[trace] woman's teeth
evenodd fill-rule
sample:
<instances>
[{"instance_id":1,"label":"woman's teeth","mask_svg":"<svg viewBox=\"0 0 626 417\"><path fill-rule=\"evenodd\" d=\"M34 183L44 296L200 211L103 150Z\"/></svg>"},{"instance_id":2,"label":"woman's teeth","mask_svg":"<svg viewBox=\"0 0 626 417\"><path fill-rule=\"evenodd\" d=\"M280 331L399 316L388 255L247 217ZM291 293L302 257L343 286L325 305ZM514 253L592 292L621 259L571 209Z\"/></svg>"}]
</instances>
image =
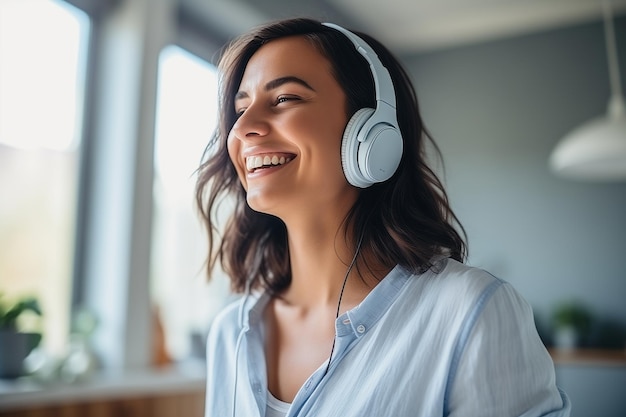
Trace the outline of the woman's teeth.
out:
<instances>
[{"instance_id":1,"label":"woman's teeth","mask_svg":"<svg viewBox=\"0 0 626 417\"><path fill-rule=\"evenodd\" d=\"M289 157L273 155L273 156L268 155L263 156L252 156L246 158L246 166L248 171L252 171L259 168L265 167L269 167L273 166L282 165L290 161L292 159Z\"/></svg>"}]
</instances>

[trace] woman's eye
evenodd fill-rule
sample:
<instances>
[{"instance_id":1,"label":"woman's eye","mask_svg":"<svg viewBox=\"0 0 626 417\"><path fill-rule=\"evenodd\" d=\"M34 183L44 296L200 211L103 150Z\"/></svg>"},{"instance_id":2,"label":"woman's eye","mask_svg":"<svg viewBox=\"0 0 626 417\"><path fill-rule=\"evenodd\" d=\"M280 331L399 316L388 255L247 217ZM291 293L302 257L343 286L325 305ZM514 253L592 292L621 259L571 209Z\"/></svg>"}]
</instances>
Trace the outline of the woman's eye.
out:
<instances>
[{"instance_id":1,"label":"woman's eye","mask_svg":"<svg viewBox=\"0 0 626 417\"><path fill-rule=\"evenodd\" d=\"M298 97L294 96L280 96L276 98L275 104L276 104L285 103L283 102L298 100Z\"/></svg>"},{"instance_id":2,"label":"woman's eye","mask_svg":"<svg viewBox=\"0 0 626 417\"><path fill-rule=\"evenodd\" d=\"M243 115L244 111L245 113L245 108L241 108L243 109L237 109L235 110L235 114L236 118L238 118Z\"/></svg>"}]
</instances>

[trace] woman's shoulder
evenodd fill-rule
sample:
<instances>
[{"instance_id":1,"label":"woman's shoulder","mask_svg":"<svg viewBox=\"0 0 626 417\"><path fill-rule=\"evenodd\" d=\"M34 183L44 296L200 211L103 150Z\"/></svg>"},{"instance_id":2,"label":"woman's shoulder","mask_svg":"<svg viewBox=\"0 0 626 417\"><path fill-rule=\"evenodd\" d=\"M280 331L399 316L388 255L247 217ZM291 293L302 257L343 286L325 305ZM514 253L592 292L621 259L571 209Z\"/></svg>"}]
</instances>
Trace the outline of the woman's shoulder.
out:
<instances>
[{"instance_id":1,"label":"woman's shoulder","mask_svg":"<svg viewBox=\"0 0 626 417\"><path fill-rule=\"evenodd\" d=\"M228 303L212 320L209 330L207 342L209 346L219 343L236 336L240 330L241 327L238 322L240 307L243 300L239 299Z\"/></svg>"},{"instance_id":2,"label":"woman's shoulder","mask_svg":"<svg viewBox=\"0 0 626 417\"><path fill-rule=\"evenodd\" d=\"M225 305L221 310L214 318L211 322L209 336L220 338L226 338L230 335L237 335L244 325L246 316L250 309L250 305L253 304L257 297L250 295L247 296L241 296Z\"/></svg>"},{"instance_id":3,"label":"woman's shoulder","mask_svg":"<svg viewBox=\"0 0 626 417\"><path fill-rule=\"evenodd\" d=\"M211 324L209 335L209 339L223 339L227 340L236 338L244 327L248 327L251 319L254 320L266 301L267 295L260 293L254 293L241 296L228 304L216 315Z\"/></svg>"},{"instance_id":4,"label":"woman's shoulder","mask_svg":"<svg viewBox=\"0 0 626 417\"><path fill-rule=\"evenodd\" d=\"M455 299L459 297L466 298L474 298L479 297L487 291L498 287L506 283L506 282L483 269L471 266L460 262L450 258L446 258L433 266L428 274L422 282L423 287L422 291L434 292Z\"/></svg>"},{"instance_id":5,"label":"woman's shoulder","mask_svg":"<svg viewBox=\"0 0 626 417\"><path fill-rule=\"evenodd\" d=\"M212 322L211 327L213 328L232 327L237 324L238 318L240 314L241 307L244 300L243 298L239 298L232 301L225 305L219 313L215 317Z\"/></svg>"},{"instance_id":6,"label":"woman's shoulder","mask_svg":"<svg viewBox=\"0 0 626 417\"><path fill-rule=\"evenodd\" d=\"M426 317L433 322L440 322L441 325L460 326L467 317L480 311L493 297L497 293L502 293L501 288L509 285L503 280L482 269L470 266L448 258L438 262L427 272L421 275L413 276L400 301L401 309L408 315L414 314L418 317Z\"/></svg>"}]
</instances>

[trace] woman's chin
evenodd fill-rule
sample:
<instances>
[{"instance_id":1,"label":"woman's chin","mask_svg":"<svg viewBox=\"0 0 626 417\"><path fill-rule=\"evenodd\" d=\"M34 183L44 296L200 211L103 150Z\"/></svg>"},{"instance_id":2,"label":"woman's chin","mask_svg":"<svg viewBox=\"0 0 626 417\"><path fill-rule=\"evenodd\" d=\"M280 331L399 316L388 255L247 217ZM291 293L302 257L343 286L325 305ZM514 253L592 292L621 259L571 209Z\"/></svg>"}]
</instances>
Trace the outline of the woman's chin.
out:
<instances>
[{"instance_id":1,"label":"woman's chin","mask_svg":"<svg viewBox=\"0 0 626 417\"><path fill-rule=\"evenodd\" d=\"M247 202L250 208L255 211L266 214L276 215L276 206L280 204L274 198L270 198L266 193L258 193L249 191L247 195Z\"/></svg>"}]
</instances>

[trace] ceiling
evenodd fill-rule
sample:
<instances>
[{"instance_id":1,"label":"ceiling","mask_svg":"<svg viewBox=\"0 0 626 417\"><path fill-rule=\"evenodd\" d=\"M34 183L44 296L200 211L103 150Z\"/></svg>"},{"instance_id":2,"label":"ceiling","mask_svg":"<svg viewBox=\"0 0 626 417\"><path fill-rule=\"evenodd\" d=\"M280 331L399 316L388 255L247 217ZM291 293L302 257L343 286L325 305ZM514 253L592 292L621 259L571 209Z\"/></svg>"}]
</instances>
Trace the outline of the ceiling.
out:
<instances>
[{"instance_id":1,"label":"ceiling","mask_svg":"<svg viewBox=\"0 0 626 417\"><path fill-rule=\"evenodd\" d=\"M308 0L181 0L181 11L225 41L261 23L280 18L299 16L313 17L366 32L376 37L397 53L408 54L540 31L599 20L602 15L602 0ZM626 0L612 0L612 9L615 15L626 13Z\"/></svg>"}]
</instances>

